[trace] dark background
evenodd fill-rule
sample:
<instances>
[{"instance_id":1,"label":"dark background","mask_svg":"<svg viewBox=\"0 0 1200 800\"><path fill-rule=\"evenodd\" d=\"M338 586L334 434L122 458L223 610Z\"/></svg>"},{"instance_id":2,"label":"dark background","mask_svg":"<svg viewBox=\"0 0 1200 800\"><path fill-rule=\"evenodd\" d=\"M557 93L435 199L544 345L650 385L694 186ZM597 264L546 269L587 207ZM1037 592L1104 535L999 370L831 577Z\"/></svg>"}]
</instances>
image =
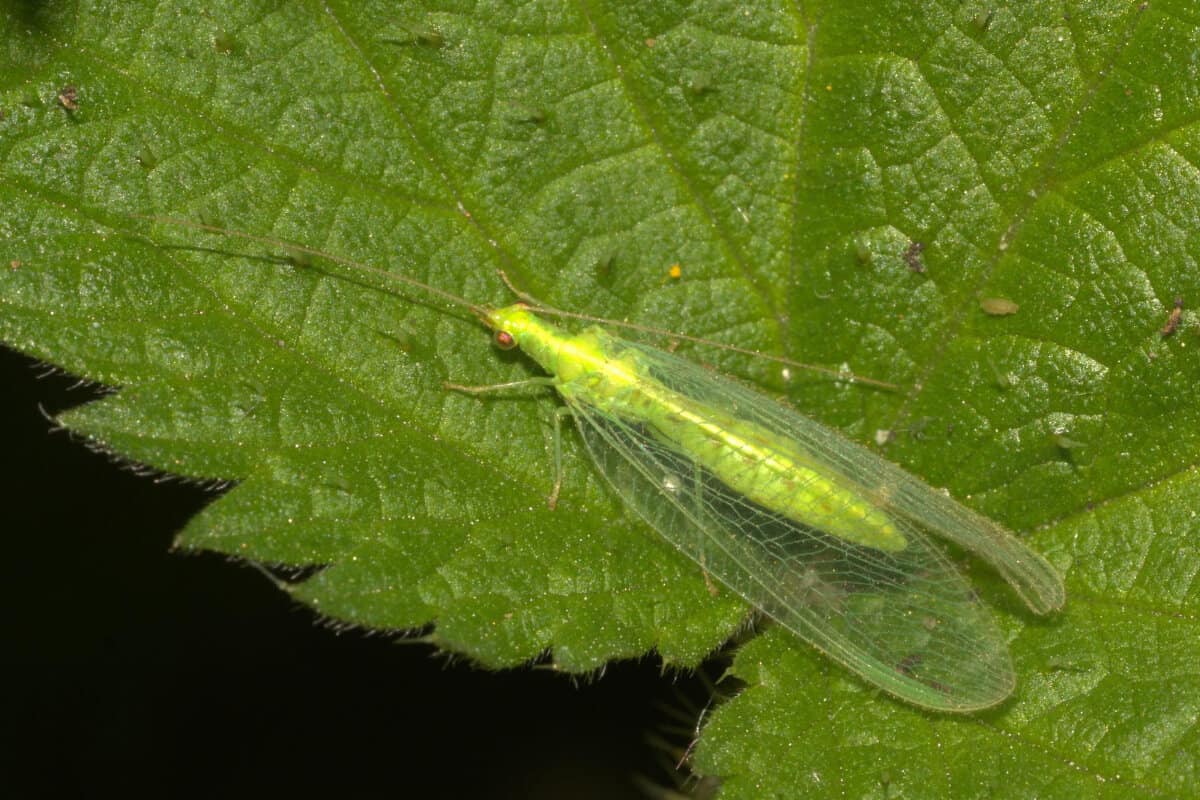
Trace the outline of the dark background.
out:
<instances>
[{"instance_id":1,"label":"dark background","mask_svg":"<svg viewBox=\"0 0 1200 800\"><path fill-rule=\"evenodd\" d=\"M657 657L610 666L603 678L580 681L534 669L489 673L388 636L332 630L276 589L256 570L219 557L169 554L173 534L215 494L195 487L141 477L86 448L46 420L38 406L53 414L97 396L92 388L71 388L77 381L0 347L0 415L4 458L0 502L5 543L5 659L12 666L3 716L12 768L4 767L5 785L17 780L21 797L157 792L165 796L217 796L332 791L354 796L466 796L484 798L612 798L648 796L638 782L673 787L676 751L653 741L659 737L684 747L694 716L708 699L708 681L702 676L662 677Z\"/></svg>"}]
</instances>

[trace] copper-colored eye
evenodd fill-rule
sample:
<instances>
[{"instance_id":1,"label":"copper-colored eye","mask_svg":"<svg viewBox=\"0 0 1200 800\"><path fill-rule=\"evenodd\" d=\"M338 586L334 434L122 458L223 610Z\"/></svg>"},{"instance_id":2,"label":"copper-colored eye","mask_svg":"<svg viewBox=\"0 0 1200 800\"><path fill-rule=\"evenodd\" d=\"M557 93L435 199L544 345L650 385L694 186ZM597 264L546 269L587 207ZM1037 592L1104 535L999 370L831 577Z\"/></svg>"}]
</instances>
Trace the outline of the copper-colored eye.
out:
<instances>
[{"instance_id":1,"label":"copper-colored eye","mask_svg":"<svg viewBox=\"0 0 1200 800\"><path fill-rule=\"evenodd\" d=\"M511 333L503 330L497 330L494 336L494 344L500 349L505 350L509 350L516 347L517 342Z\"/></svg>"}]
</instances>

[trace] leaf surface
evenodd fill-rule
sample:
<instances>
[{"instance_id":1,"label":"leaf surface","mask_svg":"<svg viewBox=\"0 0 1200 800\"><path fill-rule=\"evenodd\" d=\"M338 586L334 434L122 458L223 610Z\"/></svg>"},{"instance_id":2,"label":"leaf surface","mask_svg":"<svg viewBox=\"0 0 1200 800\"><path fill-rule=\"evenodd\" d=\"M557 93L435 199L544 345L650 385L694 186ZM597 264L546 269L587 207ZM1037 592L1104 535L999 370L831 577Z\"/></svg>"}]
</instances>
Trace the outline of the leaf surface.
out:
<instances>
[{"instance_id":1,"label":"leaf surface","mask_svg":"<svg viewBox=\"0 0 1200 800\"><path fill-rule=\"evenodd\" d=\"M436 643L490 666L518 665L549 651L556 667L579 673L656 648L670 664L693 665L730 635L747 612L726 593L711 598L697 569L627 515L593 471L573 434L564 440L567 479L558 511L545 510L552 472L552 397L473 398L445 392L442 382L490 383L537 374L520 356L496 354L471 316L413 291L385 292L289 250L130 218L155 213L286 239L414 277L478 303L507 299L496 270L554 306L650 324L900 383L901 394L869 391L690 343L678 351L747 379L863 442L887 442L885 456L1018 531L1068 575L1068 610L1036 621L982 568L963 562L1009 633L1020 686L1009 704L972 718L933 717L880 696L779 631L768 631L740 650L733 670L749 687L714 713L694 757L698 771L724 778L723 797L867 796L1148 797L1178 795L1196 784L1200 685L1197 354L1200 289L1199 69L1200 17L1189 2L793 4L518 4L76 3L7 5L0 22L0 336L12 346L120 391L63 416L65 425L129 459L179 475L237 482L182 532L180 544L275 564L324 567L292 591L323 614L370 627L432 629Z\"/></svg>"}]
</instances>

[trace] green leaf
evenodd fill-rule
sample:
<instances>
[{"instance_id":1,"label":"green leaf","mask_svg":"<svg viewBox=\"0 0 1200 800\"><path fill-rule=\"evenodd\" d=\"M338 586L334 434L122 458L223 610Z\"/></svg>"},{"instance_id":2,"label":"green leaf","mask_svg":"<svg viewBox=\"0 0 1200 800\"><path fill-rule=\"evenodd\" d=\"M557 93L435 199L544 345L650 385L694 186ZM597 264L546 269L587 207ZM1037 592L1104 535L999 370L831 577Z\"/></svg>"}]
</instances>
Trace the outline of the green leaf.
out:
<instances>
[{"instance_id":1,"label":"green leaf","mask_svg":"<svg viewBox=\"0 0 1200 800\"><path fill-rule=\"evenodd\" d=\"M965 718L929 715L882 696L775 629L740 650L732 672L748 687L710 717L693 766L724 781L722 797L869 796L1142 797L1185 794L1200 777L1199 493L1200 298L1200 69L1200 16L1191 2L856 2L778 4L499 5L82 3L8 6L0 36L0 336L12 346L120 391L63 416L62 423L123 457L182 476L238 482L185 529L179 544L274 564L324 567L290 591L325 615L377 628L432 628L431 640L489 666L520 665L549 651L556 667L578 673L655 648L669 664L693 665L737 628L747 611L725 593L711 598L699 570L625 515L568 434L561 507L549 512L554 401L547 396L478 399L444 391L442 382L492 383L537 373L522 357L494 352L473 317L412 290L393 294L283 248L130 217L162 214L288 240L405 274L480 303L506 299L497 269L548 303L602 317L631 320L855 371L907 387L894 395L812 378L704 346L679 351L781 392L799 408L863 441L888 441L886 456L1019 531L1068 575L1068 610L1048 620L1033 620L990 574L964 563L1010 634L1020 687L1002 708Z\"/></svg>"}]
</instances>

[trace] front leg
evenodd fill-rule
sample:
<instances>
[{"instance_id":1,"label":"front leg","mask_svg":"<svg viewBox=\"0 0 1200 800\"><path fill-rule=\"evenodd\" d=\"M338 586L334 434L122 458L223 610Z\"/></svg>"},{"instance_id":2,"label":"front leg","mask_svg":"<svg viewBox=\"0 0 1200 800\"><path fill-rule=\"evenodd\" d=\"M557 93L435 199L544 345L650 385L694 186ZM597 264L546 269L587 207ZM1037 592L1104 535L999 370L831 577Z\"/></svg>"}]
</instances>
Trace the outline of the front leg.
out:
<instances>
[{"instance_id":1,"label":"front leg","mask_svg":"<svg viewBox=\"0 0 1200 800\"><path fill-rule=\"evenodd\" d=\"M495 392L500 392L532 386L543 387L555 387L559 384L556 379L549 377L537 377L496 384L471 386L447 382L442 385L447 389L474 395L480 395ZM551 492L547 499L547 505L553 511L556 507L563 480L561 436L561 418L571 413L567 407L557 407L553 417L554 429L553 447L554 451L555 478Z\"/></svg>"},{"instance_id":2,"label":"front leg","mask_svg":"<svg viewBox=\"0 0 1200 800\"><path fill-rule=\"evenodd\" d=\"M484 385L465 385L448 382L443 382L443 388L454 391L477 395L533 386L544 387L554 387L557 383L556 379L549 377L536 377L503 383Z\"/></svg>"}]
</instances>

